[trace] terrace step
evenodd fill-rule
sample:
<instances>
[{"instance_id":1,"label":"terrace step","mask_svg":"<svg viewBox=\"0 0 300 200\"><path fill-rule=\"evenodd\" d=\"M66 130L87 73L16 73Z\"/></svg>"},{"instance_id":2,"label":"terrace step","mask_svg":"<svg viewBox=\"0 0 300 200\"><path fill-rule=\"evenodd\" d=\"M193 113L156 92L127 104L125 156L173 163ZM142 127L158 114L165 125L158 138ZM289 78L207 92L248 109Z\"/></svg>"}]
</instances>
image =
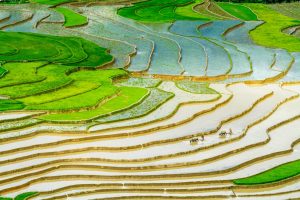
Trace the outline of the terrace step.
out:
<instances>
[{"instance_id":1,"label":"terrace step","mask_svg":"<svg viewBox=\"0 0 300 200\"><path fill-rule=\"evenodd\" d=\"M181 63L184 69L184 76L203 76L205 75L205 71L207 67L207 57L204 46L200 43L189 38L182 36L173 34L169 32L169 27L170 29L171 24L166 24L165 26L159 25L151 25L151 30L155 31L156 33L164 36L173 40L177 42L180 47L181 51L181 58L179 62Z\"/></svg>"},{"instance_id":2,"label":"terrace step","mask_svg":"<svg viewBox=\"0 0 300 200\"><path fill-rule=\"evenodd\" d=\"M10 14L9 11L1 10L0 13L0 22L3 21L8 20L10 18Z\"/></svg>"},{"instance_id":3,"label":"terrace step","mask_svg":"<svg viewBox=\"0 0 300 200\"><path fill-rule=\"evenodd\" d=\"M190 116L197 116L197 113L201 114L205 111L209 111L215 109L223 104L229 99L229 95L225 88L220 87L213 85L211 87L222 93L222 98L218 95L205 95L201 94L197 95L188 93L177 88L175 84L171 82L163 82L159 87L159 89L171 92L175 94L175 97L171 99L160 107L150 114L141 118L122 122L106 124L92 126L89 130L90 132L101 131L109 129L116 129L115 131L109 131L108 135L118 131L119 133L121 128L123 132L128 131L136 130L134 131L142 130L146 128L150 129L155 128L159 126L167 126L174 123L175 124L181 121L189 120Z\"/></svg>"},{"instance_id":4,"label":"terrace step","mask_svg":"<svg viewBox=\"0 0 300 200\"><path fill-rule=\"evenodd\" d=\"M207 56L208 62L206 71L205 76L217 76L224 75L228 73L232 67L232 65L230 61L230 56L228 52L223 47L211 40L205 38L201 38L201 37L198 31L198 27L202 25L205 26L207 25L203 22L195 22L187 23L183 21L177 21L171 26L170 31L172 33L176 34L190 38L195 41L200 43L205 49ZM207 24L208 26L211 24Z\"/></svg>"},{"instance_id":5,"label":"terrace step","mask_svg":"<svg viewBox=\"0 0 300 200\"><path fill-rule=\"evenodd\" d=\"M300 65L300 53L292 53L292 55L295 59L295 61L292 66L291 68L285 77L279 80L279 81L286 82L298 82L300 77L299 75Z\"/></svg>"},{"instance_id":6,"label":"terrace step","mask_svg":"<svg viewBox=\"0 0 300 200\"><path fill-rule=\"evenodd\" d=\"M249 44L253 44L253 42L250 38L249 36L249 32L259 26L264 22L260 21L246 21L241 25L237 25L236 27L229 30L224 34L225 39L229 41L234 43Z\"/></svg>"},{"instance_id":7,"label":"terrace step","mask_svg":"<svg viewBox=\"0 0 300 200\"><path fill-rule=\"evenodd\" d=\"M9 19L4 21L0 22L0 29L3 29L9 27L26 22L27 21L31 20L33 13L26 11L13 10L9 10L10 15Z\"/></svg>"},{"instance_id":8,"label":"terrace step","mask_svg":"<svg viewBox=\"0 0 300 200\"><path fill-rule=\"evenodd\" d=\"M8 27L4 29L5 31L16 32L37 32L36 29L36 28L40 22L41 21L49 16L51 16L50 15L49 11L37 11L33 13L33 18L30 20L21 24L16 24L18 25Z\"/></svg>"}]
</instances>

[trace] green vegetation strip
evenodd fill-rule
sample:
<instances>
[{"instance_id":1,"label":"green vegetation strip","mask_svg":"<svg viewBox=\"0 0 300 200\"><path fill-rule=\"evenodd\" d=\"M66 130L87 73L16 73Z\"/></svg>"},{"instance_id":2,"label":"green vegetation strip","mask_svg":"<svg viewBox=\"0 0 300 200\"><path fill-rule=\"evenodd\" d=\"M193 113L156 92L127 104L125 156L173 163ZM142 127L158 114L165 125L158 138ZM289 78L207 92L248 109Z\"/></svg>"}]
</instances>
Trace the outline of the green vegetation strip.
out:
<instances>
[{"instance_id":1,"label":"green vegetation strip","mask_svg":"<svg viewBox=\"0 0 300 200\"><path fill-rule=\"evenodd\" d=\"M8 99L0 99L0 111L18 110L20 110L24 108L25 106L22 102L14 100Z\"/></svg>"},{"instance_id":2,"label":"green vegetation strip","mask_svg":"<svg viewBox=\"0 0 300 200\"><path fill-rule=\"evenodd\" d=\"M196 6L204 2L203 0L195 0L194 3L189 4L185 6L178 7L176 8L175 13L180 16L184 16L188 18L193 18L200 19L198 18L205 19L211 19L215 17L213 17L211 18L210 16L203 14L200 13L195 11L194 8Z\"/></svg>"},{"instance_id":3,"label":"green vegetation strip","mask_svg":"<svg viewBox=\"0 0 300 200\"><path fill-rule=\"evenodd\" d=\"M0 88L17 85L19 84L32 83L41 81L45 79L47 77L41 76L36 74L38 68L48 63L46 62L30 62L26 63L7 63L2 66L3 69L8 72L1 80L0 78Z\"/></svg>"},{"instance_id":4,"label":"green vegetation strip","mask_svg":"<svg viewBox=\"0 0 300 200\"><path fill-rule=\"evenodd\" d=\"M164 1L158 0L151 0L147 1L136 3L132 6L122 8L118 10L118 14L124 17L130 18L135 20L147 22L171 22L177 20L205 20L209 19L197 13L192 10L193 6L200 1L195 2L194 0L162 0Z\"/></svg>"},{"instance_id":5,"label":"green vegetation strip","mask_svg":"<svg viewBox=\"0 0 300 200\"><path fill-rule=\"evenodd\" d=\"M27 193L23 193L19 195L18 194L15 198L5 197L1 197L0 195L0 200L26 200L30 198L30 197L34 197L34 196L38 195L38 192L25 192Z\"/></svg>"},{"instance_id":6,"label":"green vegetation strip","mask_svg":"<svg viewBox=\"0 0 300 200\"><path fill-rule=\"evenodd\" d=\"M52 114L40 117L40 119L46 120L49 121L83 121L92 120L92 119L111 114L122 110L127 109L137 104L144 98L148 95L148 90L143 88L125 87L119 87L120 91L119 94L100 106L98 106L94 109L93 110L83 111L68 113L62 113Z\"/></svg>"},{"instance_id":7,"label":"green vegetation strip","mask_svg":"<svg viewBox=\"0 0 300 200\"><path fill-rule=\"evenodd\" d=\"M29 33L10 32L6 32L0 31L0 61L12 62L13 61L17 62L32 61L45 61L58 64L70 65L74 66L97 67L112 61L113 60L112 56L108 54L106 49L102 48L95 44L89 41L76 37L63 37L46 35ZM6 54L8 51L16 53Z\"/></svg>"},{"instance_id":8,"label":"green vegetation strip","mask_svg":"<svg viewBox=\"0 0 300 200\"><path fill-rule=\"evenodd\" d=\"M224 10L233 16L242 20L249 21L254 21L258 20L257 16L247 7L243 5L230 3L225 3L221 2L223 3L218 3L219 6Z\"/></svg>"},{"instance_id":9,"label":"green vegetation strip","mask_svg":"<svg viewBox=\"0 0 300 200\"><path fill-rule=\"evenodd\" d=\"M292 18L296 18L296 19L300 20L300 6L299 2L291 2L293 3L288 3L272 4L268 4L268 8L269 7L273 9L282 14Z\"/></svg>"},{"instance_id":10,"label":"green vegetation strip","mask_svg":"<svg viewBox=\"0 0 300 200\"><path fill-rule=\"evenodd\" d=\"M65 3L73 2L75 0L30 0L30 2L34 3L38 3L43 4L55 6L58 5Z\"/></svg>"},{"instance_id":11,"label":"green vegetation strip","mask_svg":"<svg viewBox=\"0 0 300 200\"><path fill-rule=\"evenodd\" d=\"M263 184L275 182L290 178L300 174L300 160L296 160L288 163L283 164L271 169L261 173L248 177L240 179L234 180L233 182L238 185L250 185Z\"/></svg>"},{"instance_id":12,"label":"green vegetation strip","mask_svg":"<svg viewBox=\"0 0 300 200\"><path fill-rule=\"evenodd\" d=\"M109 70L83 71L76 72L67 77L74 81L68 86L56 91L26 98L18 99L23 102L27 105L26 109L31 110L55 110L59 111L68 110L77 110L83 108L87 108L97 106L100 102L106 98L111 96L117 93L118 88L112 84L112 79L118 77L123 76L127 74L126 72L120 69L113 69ZM77 88L80 84L83 88Z\"/></svg>"},{"instance_id":13,"label":"green vegetation strip","mask_svg":"<svg viewBox=\"0 0 300 200\"><path fill-rule=\"evenodd\" d=\"M174 97L174 93L166 92L162 90L156 88L152 88L150 94L143 102L136 106L128 110L110 116L104 117L101 118L96 120L98 122L105 123L118 121L136 118L144 116L150 113L156 109L171 98Z\"/></svg>"},{"instance_id":14,"label":"green vegetation strip","mask_svg":"<svg viewBox=\"0 0 300 200\"><path fill-rule=\"evenodd\" d=\"M263 4L245 4L256 13L259 19L267 22L250 32L252 38L257 44L274 48L282 48L287 50L291 52L300 52L300 39L286 34L281 31L284 29L293 26L300 25L300 21L291 18L283 15Z\"/></svg>"},{"instance_id":15,"label":"green vegetation strip","mask_svg":"<svg viewBox=\"0 0 300 200\"><path fill-rule=\"evenodd\" d=\"M176 81L176 86L181 89L188 92L198 94L218 94L218 92L211 88L210 88L208 83L193 82L189 81L178 81L177 83Z\"/></svg>"},{"instance_id":16,"label":"green vegetation strip","mask_svg":"<svg viewBox=\"0 0 300 200\"><path fill-rule=\"evenodd\" d=\"M65 19L65 21L64 26L68 28L73 27L85 25L89 22L88 21L87 17L84 16L79 14L72 10L64 7L59 7L55 9L58 13L59 12L64 15Z\"/></svg>"},{"instance_id":17,"label":"green vegetation strip","mask_svg":"<svg viewBox=\"0 0 300 200\"><path fill-rule=\"evenodd\" d=\"M58 89L70 83L73 80L68 76L66 76L66 72L70 70L76 68L72 66L49 65L48 65L44 67L43 67L38 71L37 76L40 77L46 77L44 81L33 83L22 84L8 87L5 87L0 90L0 94L3 95L8 96L11 98L15 99L29 96L47 92ZM1 80L0 78L0 82L1 84Z\"/></svg>"}]
</instances>

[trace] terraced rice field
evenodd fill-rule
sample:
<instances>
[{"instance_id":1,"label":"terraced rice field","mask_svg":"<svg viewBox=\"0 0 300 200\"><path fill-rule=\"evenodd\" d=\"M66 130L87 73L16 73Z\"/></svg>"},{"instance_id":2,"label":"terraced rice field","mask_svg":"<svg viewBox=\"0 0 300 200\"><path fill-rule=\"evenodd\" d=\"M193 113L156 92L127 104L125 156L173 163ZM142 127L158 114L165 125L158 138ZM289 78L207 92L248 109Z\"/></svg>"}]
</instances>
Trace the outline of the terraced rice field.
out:
<instances>
[{"instance_id":1,"label":"terraced rice field","mask_svg":"<svg viewBox=\"0 0 300 200\"><path fill-rule=\"evenodd\" d=\"M34 0L23 4L0 4L0 200L40 200L161 199L300 199L300 133L300 71L299 4L238 4L197 0L97 1Z\"/></svg>"}]
</instances>

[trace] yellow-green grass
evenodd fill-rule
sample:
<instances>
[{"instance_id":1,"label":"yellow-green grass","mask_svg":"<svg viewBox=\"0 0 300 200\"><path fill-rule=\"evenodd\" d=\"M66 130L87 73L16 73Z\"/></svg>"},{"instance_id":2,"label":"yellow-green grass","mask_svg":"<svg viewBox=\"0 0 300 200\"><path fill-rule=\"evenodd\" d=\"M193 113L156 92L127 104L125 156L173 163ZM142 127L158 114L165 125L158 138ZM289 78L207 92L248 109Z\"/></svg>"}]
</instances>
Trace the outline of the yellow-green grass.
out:
<instances>
[{"instance_id":1,"label":"yellow-green grass","mask_svg":"<svg viewBox=\"0 0 300 200\"><path fill-rule=\"evenodd\" d=\"M183 16L197 18L208 19L206 20L211 19L210 16L204 15L203 15L200 13L195 11L194 8L195 6L204 2L203 0L195 0L195 2L191 4L189 4L185 6L177 7L175 11L176 14Z\"/></svg>"},{"instance_id":2,"label":"yellow-green grass","mask_svg":"<svg viewBox=\"0 0 300 200\"><path fill-rule=\"evenodd\" d=\"M259 19L265 21L265 23L257 28L250 32L251 37L255 43L264 46L275 48L282 48L287 50L291 52L300 52L300 39L289 35L282 32L283 29L293 26L299 25L300 21L291 18L281 14L270 8L266 5L262 4L246 4L247 8L248 7L256 13Z\"/></svg>"},{"instance_id":3,"label":"yellow-green grass","mask_svg":"<svg viewBox=\"0 0 300 200\"><path fill-rule=\"evenodd\" d=\"M58 7L54 9L58 12L59 12L64 15L65 19L65 21L64 26L69 28L72 27L80 26L84 25L88 23L88 21L87 17L84 16L70 9L63 7Z\"/></svg>"},{"instance_id":4,"label":"yellow-green grass","mask_svg":"<svg viewBox=\"0 0 300 200\"><path fill-rule=\"evenodd\" d=\"M255 175L248 177L235 180L233 182L238 185L250 185L263 184L275 182L279 181L296 176L300 174L300 160L296 160L288 163L283 164L271 169Z\"/></svg>"},{"instance_id":5,"label":"yellow-green grass","mask_svg":"<svg viewBox=\"0 0 300 200\"><path fill-rule=\"evenodd\" d=\"M42 104L51 102L67 98L85 93L95 89L99 87L99 84L93 82L87 81L75 81L65 87L61 88L61 89L45 93L39 95L35 95L19 99L19 101L24 102L27 106L31 105Z\"/></svg>"},{"instance_id":6,"label":"yellow-green grass","mask_svg":"<svg viewBox=\"0 0 300 200\"><path fill-rule=\"evenodd\" d=\"M268 4L269 7L275 10L280 13L289 17L294 18L300 20L300 6L299 2L292 2L290 3L284 3Z\"/></svg>"},{"instance_id":7,"label":"yellow-green grass","mask_svg":"<svg viewBox=\"0 0 300 200\"><path fill-rule=\"evenodd\" d=\"M233 16L234 16L239 19L247 21L254 21L258 20L256 14L252 12L249 8L243 5L231 3L221 2L217 4L224 10Z\"/></svg>"},{"instance_id":8,"label":"yellow-green grass","mask_svg":"<svg viewBox=\"0 0 300 200\"><path fill-rule=\"evenodd\" d=\"M148 90L143 88L125 87L119 87L120 91L118 95L100 106L92 110L76 112L68 113L62 113L52 114L44 116L41 116L40 119L51 121L84 121L91 120L98 117L103 116L117 112L131 107L140 102L143 98L147 96L148 92Z\"/></svg>"},{"instance_id":9,"label":"yellow-green grass","mask_svg":"<svg viewBox=\"0 0 300 200\"><path fill-rule=\"evenodd\" d=\"M193 12L192 8L195 4L195 0L175 0L177 1L169 0L148 0L150 1L145 1L137 3L131 6L122 8L118 10L118 14L124 17L130 18L136 20L146 22L172 22L176 20L207 20L208 18L194 12Z\"/></svg>"},{"instance_id":10,"label":"yellow-green grass","mask_svg":"<svg viewBox=\"0 0 300 200\"><path fill-rule=\"evenodd\" d=\"M8 71L5 69L1 67L0 68L0 78L4 76Z\"/></svg>"},{"instance_id":11,"label":"yellow-green grass","mask_svg":"<svg viewBox=\"0 0 300 200\"><path fill-rule=\"evenodd\" d=\"M116 114L103 117L97 119L97 122L103 123L107 123L125 120L137 118L144 116L152 112L162 105L164 103L175 96L173 93L167 92L156 88L152 88L151 87L149 96L139 104L138 105L133 107L133 108L128 109L121 112L116 113Z\"/></svg>"},{"instance_id":12,"label":"yellow-green grass","mask_svg":"<svg viewBox=\"0 0 300 200\"><path fill-rule=\"evenodd\" d=\"M6 87L9 86L17 85L21 84L38 82L44 80L46 77L37 74L37 68L38 68L48 63L46 62L29 62L27 63L7 63L2 66L2 68L6 70L7 72L0 80L0 88Z\"/></svg>"},{"instance_id":13,"label":"yellow-green grass","mask_svg":"<svg viewBox=\"0 0 300 200\"><path fill-rule=\"evenodd\" d=\"M12 62L37 61L45 61L53 63L89 67L97 67L105 64L112 61L113 57L107 53L107 49L101 47L91 42L81 38L75 37L66 37L54 36L30 33L8 32L0 31L0 61ZM13 53L7 54L7 52L15 52Z\"/></svg>"},{"instance_id":14,"label":"yellow-green grass","mask_svg":"<svg viewBox=\"0 0 300 200\"><path fill-rule=\"evenodd\" d=\"M73 84L78 83L84 82L82 86L85 87L85 91L81 88L77 88L72 85L53 92L36 96L21 99L19 100L23 102L27 105L26 109L33 110L55 110L59 111L64 110L77 110L83 108L87 108L92 109L91 107L97 106L104 99L114 95L118 92L118 88L112 84L112 79L117 77L124 76L127 74L124 70L116 69L110 70L86 71L81 71L74 73L69 76L73 81ZM81 90L82 92L77 91ZM93 87L92 89L89 87ZM47 102L49 103L42 103Z\"/></svg>"},{"instance_id":15,"label":"yellow-green grass","mask_svg":"<svg viewBox=\"0 0 300 200\"><path fill-rule=\"evenodd\" d=\"M13 198L7 197L1 197L0 195L0 200L26 200L30 198L30 197L34 197L34 196L38 195L38 192L28 192L20 194Z\"/></svg>"},{"instance_id":16,"label":"yellow-green grass","mask_svg":"<svg viewBox=\"0 0 300 200\"><path fill-rule=\"evenodd\" d=\"M207 0L204 3L196 5L194 8L195 11L199 13L201 13L201 15L205 16L210 19L212 20L216 20L221 19L221 16L219 16L214 13L209 11L208 9L209 5L211 2Z\"/></svg>"},{"instance_id":17,"label":"yellow-green grass","mask_svg":"<svg viewBox=\"0 0 300 200\"><path fill-rule=\"evenodd\" d=\"M47 65L43 62L31 62L26 63L7 63L4 65L9 71L4 77L0 79L0 85L2 84L0 95L10 97L11 99L0 100L0 110L18 110L22 109L31 110L55 110L59 111L66 110L70 110L91 109L99 104L103 100L109 97L116 95L119 89L113 85L113 79L119 77L128 75L126 71L120 69L102 70L80 70L69 74L69 72L77 69L77 66L70 66L49 64Z\"/></svg>"},{"instance_id":18,"label":"yellow-green grass","mask_svg":"<svg viewBox=\"0 0 300 200\"><path fill-rule=\"evenodd\" d=\"M38 3L43 4L55 6L60 4L67 3L74 1L75 0L30 0L30 2L34 3Z\"/></svg>"},{"instance_id":19,"label":"yellow-green grass","mask_svg":"<svg viewBox=\"0 0 300 200\"><path fill-rule=\"evenodd\" d=\"M65 74L72 69L77 68L73 66L65 66L57 65L51 64L53 65L48 65L43 67L38 70L37 75L37 76L42 77L46 77L46 79L40 82L32 83L26 83L24 84L7 87L2 88L0 91L0 95L4 95L14 99L30 96L56 89L57 89L68 84L73 80ZM0 82L1 84L1 80L0 78Z\"/></svg>"}]
</instances>

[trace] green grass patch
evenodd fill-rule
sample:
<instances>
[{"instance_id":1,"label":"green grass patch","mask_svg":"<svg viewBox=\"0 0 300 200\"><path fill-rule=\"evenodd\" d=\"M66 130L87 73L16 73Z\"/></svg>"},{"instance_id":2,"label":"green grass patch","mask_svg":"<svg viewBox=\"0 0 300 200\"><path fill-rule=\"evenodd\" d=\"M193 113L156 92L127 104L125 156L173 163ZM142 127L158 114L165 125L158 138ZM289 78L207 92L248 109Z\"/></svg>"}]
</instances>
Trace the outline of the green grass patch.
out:
<instances>
[{"instance_id":1,"label":"green grass patch","mask_svg":"<svg viewBox=\"0 0 300 200\"><path fill-rule=\"evenodd\" d=\"M88 23L88 21L87 17L84 16L70 9L62 7L59 7L54 9L58 12L59 12L64 15L65 19L65 21L64 26L69 28L70 27L80 26L84 25Z\"/></svg>"},{"instance_id":2,"label":"green grass patch","mask_svg":"<svg viewBox=\"0 0 300 200\"><path fill-rule=\"evenodd\" d=\"M120 111L130 107L136 104L148 94L148 90L143 88L125 87L119 87L120 91L118 95L107 102L96 108L92 110L76 112L68 113L64 113L52 114L45 116L39 118L45 120L50 121L78 121L89 120L102 116Z\"/></svg>"},{"instance_id":3,"label":"green grass patch","mask_svg":"<svg viewBox=\"0 0 300 200\"><path fill-rule=\"evenodd\" d=\"M72 74L68 77L74 82L68 86L56 91L49 93L36 96L32 96L27 98L19 99L29 105L25 109L44 110L63 110L78 109L84 107L90 107L95 106L102 100L106 97L113 95L117 92L117 87L112 85L112 78L123 76L127 74L125 71L117 69L111 70L85 71L80 71Z\"/></svg>"},{"instance_id":4,"label":"green grass patch","mask_svg":"<svg viewBox=\"0 0 300 200\"><path fill-rule=\"evenodd\" d=\"M19 110L24 108L25 106L22 102L8 99L0 99L0 111L16 110Z\"/></svg>"},{"instance_id":5,"label":"green grass patch","mask_svg":"<svg viewBox=\"0 0 300 200\"><path fill-rule=\"evenodd\" d=\"M284 3L268 4L268 8L269 7L275 10L280 13L289 17L294 18L300 20L300 4L297 2L293 2L289 3Z\"/></svg>"},{"instance_id":6,"label":"green grass patch","mask_svg":"<svg viewBox=\"0 0 300 200\"><path fill-rule=\"evenodd\" d=\"M234 184L241 185L250 185L263 184L275 182L283 180L300 174L300 160L296 160L288 163L283 164L271 169L261 173L248 177L240 179L234 180Z\"/></svg>"},{"instance_id":7,"label":"green grass patch","mask_svg":"<svg viewBox=\"0 0 300 200\"><path fill-rule=\"evenodd\" d=\"M1 67L0 68L0 78L4 76L8 71L5 69Z\"/></svg>"},{"instance_id":8,"label":"green grass patch","mask_svg":"<svg viewBox=\"0 0 300 200\"><path fill-rule=\"evenodd\" d=\"M177 83L176 81L176 86L181 89L188 92L198 94L219 94L218 92L211 88L210 88L208 83L193 82L189 81L178 81Z\"/></svg>"},{"instance_id":9,"label":"green grass patch","mask_svg":"<svg viewBox=\"0 0 300 200\"><path fill-rule=\"evenodd\" d=\"M34 197L34 196L38 195L38 192L25 192L27 193L23 193L19 195L18 194L15 198L5 197L0 197L0 200L26 200L30 198L30 197Z\"/></svg>"},{"instance_id":10,"label":"green grass patch","mask_svg":"<svg viewBox=\"0 0 300 200\"><path fill-rule=\"evenodd\" d=\"M84 71L80 71L72 74L68 77L74 82L68 87L66 87L51 93L44 94L37 96L27 97L29 98L19 99L28 105L25 109L32 110L55 110L59 111L64 110L77 110L83 108L88 108L96 106L104 99L113 95L117 93L118 90L116 86L113 85L112 80L114 78L126 75L127 74L125 71L118 69L114 69L110 70ZM75 87L79 82L85 88L77 88ZM42 103L42 101L47 102L49 103ZM82 92L78 91L82 90Z\"/></svg>"},{"instance_id":11,"label":"green grass patch","mask_svg":"<svg viewBox=\"0 0 300 200\"><path fill-rule=\"evenodd\" d=\"M124 110L124 111L111 115L97 119L97 122L105 123L118 121L136 118L144 116L150 113L155 110L160 106L171 98L175 96L173 95L175 94L168 92L155 88L150 89L150 94L143 102L136 106L128 110Z\"/></svg>"},{"instance_id":12,"label":"green grass patch","mask_svg":"<svg viewBox=\"0 0 300 200\"><path fill-rule=\"evenodd\" d=\"M76 37L66 37L54 36L30 33L7 32L0 31L0 41L1 45L0 50L0 61L20 62L29 61L45 61L53 63L68 65L72 65L89 67L93 67L100 66L109 62L113 60L112 56L108 54L106 49L102 48L95 44L89 41ZM8 51L12 52L17 50L17 53L7 54Z\"/></svg>"},{"instance_id":13,"label":"green grass patch","mask_svg":"<svg viewBox=\"0 0 300 200\"><path fill-rule=\"evenodd\" d=\"M64 86L68 84L73 80L65 74L70 70L76 68L72 66L51 65L47 65L39 69L37 73L37 76L41 77L45 77L47 78L43 81L34 83L29 83L18 85L7 87L5 87L0 90L0 94L3 95L8 96L14 99L30 96L45 92L46 92L57 89ZM1 80L0 78L0 82L1 84Z\"/></svg>"},{"instance_id":14,"label":"green grass patch","mask_svg":"<svg viewBox=\"0 0 300 200\"><path fill-rule=\"evenodd\" d=\"M43 4L55 6L60 4L72 2L75 0L30 0L30 2L34 3L38 3Z\"/></svg>"},{"instance_id":15,"label":"green grass patch","mask_svg":"<svg viewBox=\"0 0 300 200\"><path fill-rule=\"evenodd\" d=\"M45 79L47 77L43 76L37 75L37 69L42 66L46 64L46 62L29 62L27 63L7 63L2 66L2 67L7 73L0 80L0 88L16 85L28 83L32 83L41 81Z\"/></svg>"},{"instance_id":16,"label":"green grass patch","mask_svg":"<svg viewBox=\"0 0 300 200\"><path fill-rule=\"evenodd\" d=\"M4 99L0 100L0 111L11 110L18 110L22 109L31 110L50 110L54 111L71 110L73 111L82 109L89 110L98 105L103 100L116 94L119 89L113 85L113 79L123 76L127 76L127 72L121 69L99 70L80 70L69 74L69 72L77 68L76 66L69 66L50 64L46 64L43 62L30 62L26 63L7 63L3 66L10 72L0 79L0 95L7 96L11 99Z\"/></svg>"},{"instance_id":17,"label":"green grass patch","mask_svg":"<svg viewBox=\"0 0 300 200\"><path fill-rule=\"evenodd\" d=\"M245 4L256 13L259 19L267 22L250 32L251 37L255 43L264 46L275 48L282 48L287 50L291 52L300 52L300 39L286 34L281 31L284 29L293 26L299 25L300 21L294 19L281 14L274 10L263 4Z\"/></svg>"},{"instance_id":18,"label":"green grass patch","mask_svg":"<svg viewBox=\"0 0 300 200\"><path fill-rule=\"evenodd\" d=\"M74 81L69 85L58 90L45 93L44 94L36 95L31 96L19 99L22 102L27 105L32 105L32 107L34 107L33 105L39 104L43 104L63 99L82 94L95 89L99 87L99 84L87 81ZM26 107L29 108L31 107Z\"/></svg>"},{"instance_id":19,"label":"green grass patch","mask_svg":"<svg viewBox=\"0 0 300 200\"><path fill-rule=\"evenodd\" d=\"M147 22L171 22L177 20L207 20L208 18L201 15L197 13L192 10L193 6L195 6L196 2L197 1L191 0L151 0L147 1L136 3L129 7L125 7L118 10L118 14L124 17L130 18L135 20ZM201 0L197 0L198 3Z\"/></svg>"},{"instance_id":20,"label":"green grass patch","mask_svg":"<svg viewBox=\"0 0 300 200\"><path fill-rule=\"evenodd\" d=\"M217 3L222 9L239 19L247 21L254 21L258 20L258 19L255 13L254 13L247 7L243 5L237 4L229 3L219 2L221 3Z\"/></svg>"},{"instance_id":21,"label":"green grass patch","mask_svg":"<svg viewBox=\"0 0 300 200\"><path fill-rule=\"evenodd\" d=\"M68 111L75 110L79 110L83 108L91 110L100 103L107 98L116 94L118 91L116 87L111 85L103 85L105 86L100 86L96 89L74 96L68 97L68 98L55 101L47 103L36 105L31 105L27 107L26 108L26 109L31 110L48 110L55 111L70 110Z\"/></svg>"},{"instance_id":22,"label":"green grass patch","mask_svg":"<svg viewBox=\"0 0 300 200\"><path fill-rule=\"evenodd\" d=\"M211 18L205 15L202 15L199 13L195 11L194 12L194 8L195 6L204 2L203 0L195 0L194 3L189 4L185 6L178 7L175 9L175 13L181 16L197 18L200 18L204 20L208 20Z\"/></svg>"}]
</instances>

